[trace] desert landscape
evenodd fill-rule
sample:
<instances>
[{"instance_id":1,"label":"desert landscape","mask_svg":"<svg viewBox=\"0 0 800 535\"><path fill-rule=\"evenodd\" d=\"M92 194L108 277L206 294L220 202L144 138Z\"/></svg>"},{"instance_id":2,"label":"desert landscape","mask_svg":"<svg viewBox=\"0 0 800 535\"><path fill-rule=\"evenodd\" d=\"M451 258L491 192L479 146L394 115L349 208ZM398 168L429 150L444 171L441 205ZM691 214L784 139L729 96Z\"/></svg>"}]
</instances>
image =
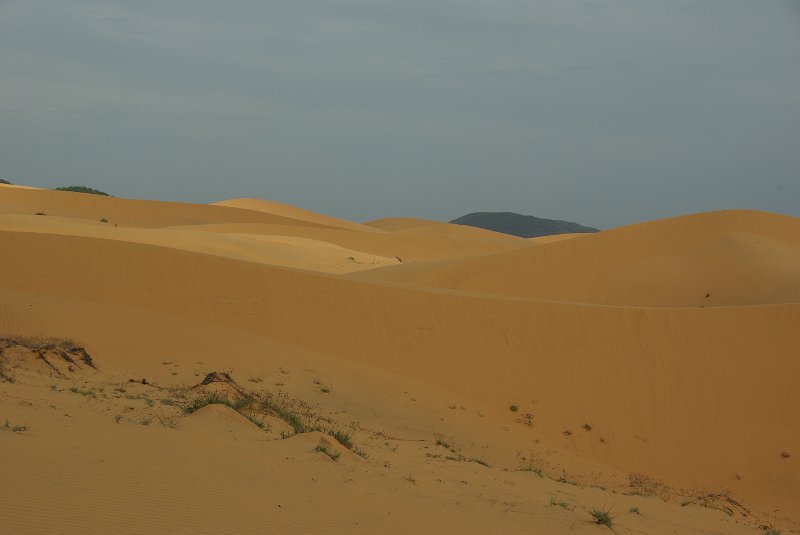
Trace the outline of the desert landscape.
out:
<instances>
[{"instance_id":1,"label":"desert landscape","mask_svg":"<svg viewBox=\"0 0 800 535\"><path fill-rule=\"evenodd\" d=\"M748 534L800 533L800 218L766 212L738 210L697 213L590 233L524 238L456 224L400 217L355 223L272 201L241 198L206 204L138 200L0 184L0 452L4 461L0 490L0 532L11 533L547 533Z\"/></svg>"}]
</instances>

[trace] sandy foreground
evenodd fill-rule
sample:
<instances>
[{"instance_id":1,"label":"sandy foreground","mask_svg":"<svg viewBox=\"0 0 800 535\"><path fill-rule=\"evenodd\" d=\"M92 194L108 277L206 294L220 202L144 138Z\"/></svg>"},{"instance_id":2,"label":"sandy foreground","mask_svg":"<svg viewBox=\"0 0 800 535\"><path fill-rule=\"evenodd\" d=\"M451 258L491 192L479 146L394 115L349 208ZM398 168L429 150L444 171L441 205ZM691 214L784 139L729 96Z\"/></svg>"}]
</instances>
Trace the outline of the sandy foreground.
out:
<instances>
[{"instance_id":1,"label":"sandy foreground","mask_svg":"<svg viewBox=\"0 0 800 535\"><path fill-rule=\"evenodd\" d=\"M268 201L238 199L207 205L119 199L74 193L0 186L0 454L4 462L0 487L0 533L603 533L756 534L770 527L800 533L800 219L762 212L728 211L682 216L583 236L528 240L446 223L407 218L355 223ZM612 526L599 524L591 512L608 512Z\"/></svg>"}]
</instances>

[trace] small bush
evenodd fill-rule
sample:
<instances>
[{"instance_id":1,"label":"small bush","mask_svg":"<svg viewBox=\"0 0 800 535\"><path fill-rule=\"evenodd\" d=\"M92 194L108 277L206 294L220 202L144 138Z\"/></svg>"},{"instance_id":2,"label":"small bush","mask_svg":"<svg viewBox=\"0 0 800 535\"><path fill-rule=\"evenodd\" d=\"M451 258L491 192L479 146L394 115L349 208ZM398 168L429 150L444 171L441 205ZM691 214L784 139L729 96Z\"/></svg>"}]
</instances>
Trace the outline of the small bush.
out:
<instances>
[{"instance_id":1,"label":"small bush","mask_svg":"<svg viewBox=\"0 0 800 535\"><path fill-rule=\"evenodd\" d=\"M341 455L339 452L335 452L329 449L323 445L318 445L315 449L316 452L320 452L326 455L334 461L338 460Z\"/></svg>"},{"instance_id":2,"label":"small bush","mask_svg":"<svg viewBox=\"0 0 800 535\"><path fill-rule=\"evenodd\" d=\"M98 195L103 196L112 196L107 193L90 187L78 185L73 185L71 186L66 186L55 188L58 191L63 191L83 193Z\"/></svg>"},{"instance_id":3,"label":"small bush","mask_svg":"<svg viewBox=\"0 0 800 535\"><path fill-rule=\"evenodd\" d=\"M591 511L591 516L595 519L596 523L609 527L613 527L613 518L610 513L610 509L606 511L596 509Z\"/></svg>"},{"instance_id":4,"label":"small bush","mask_svg":"<svg viewBox=\"0 0 800 535\"><path fill-rule=\"evenodd\" d=\"M261 399L261 405L262 409L272 413L285 422L293 429L294 433L302 433L310 431L310 430L302 421L299 416L288 410L272 399Z\"/></svg>"},{"instance_id":5,"label":"small bush","mask_svg":"<svg viewBox=\"0 0 800 535\"><path fill-rule=\"evenodd\" d=\"M13 184L9 181L4 179L0 179L0 184L12 185Z\"/></svg>"},{"instance_id":6,"label":"small bush","mask_svg":"<svg viewBox=\"0 0 800 535\"><path fill-rule=\"evenodd\" d=\"M337 440L341 444L348 449L352 450L354 449L354 445L349 435L340 431L330 431L328 434Z\"/></svg>"}]
</instances>

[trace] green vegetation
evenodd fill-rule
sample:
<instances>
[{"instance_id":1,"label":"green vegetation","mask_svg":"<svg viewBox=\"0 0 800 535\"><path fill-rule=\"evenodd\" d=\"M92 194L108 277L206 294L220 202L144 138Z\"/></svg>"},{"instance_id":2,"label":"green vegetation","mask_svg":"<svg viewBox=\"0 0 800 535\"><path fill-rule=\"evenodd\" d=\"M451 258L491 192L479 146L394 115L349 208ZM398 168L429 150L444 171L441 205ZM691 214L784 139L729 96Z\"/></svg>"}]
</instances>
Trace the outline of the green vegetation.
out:
<instances>
[{"instance_id":1,"label":"green vegetation","mask_svg":"<svg viewBox=\"0 0 800 535\"><path fill-rule=\"evenodd\" d=\"M261 400L261 406L263 410L270 412L288 424L293 429L294 433L302 433L312 431L305 424L298 415L287 409L269 397Z\"/></svg>"},{"instance_id":2,"label":"green vegetation","mask_svg":"<svg viewBox=\"0 0 800 535\"><path fill-rule=\"evenodd\" d=\"M94 392L90 390L86 390L80 389L76 387L70 387L69 390L70 392L81 395L85 397L89 397L96 398L96 396Z\"/></svg>"},{"instance_id":3,"label":"green vegetation","mask_svg":"<svg viewBox=\"0 0 800 535\"><path fill-rule=\"evenodd\" d=\"M561 507L565 509L569 509L569 505L567 502L558 500L554 497L550 497L550 505L553 506L557 506Z\"/></svg>"},{"instance_id":4,"label":"green vegetation","mask_svg":"<svg viewBox=\"0 0 800 535\"><path fill-rule=\"evenodd\" d=\"M609 527L613 527L613 518L610 513L611 509L605 511L596 509L591 511L591 516L595 519L596 523Z\"/></svg>"},{"instance_id":5,"label":"green vegetation","mask_svg":"<svg viewBox=\"0 0 800 535\"><path fill-rule=\"evenodd\" d=\"M634 506L629 509L629 510L631 513L640 514L640 511L638 507Z\"/></svg>"},{"instance_id":6,"label":"green vegetation","mask_svg":"<svg viewBox=\"0 0 800 535\"><path fill-rule=\"evenodd\" d=\"M329 431L328 434L349 450L354 450L355 448L350 436L346 433L339 431Z\"/></svg>"},{"instance_id":7,"label":"green vegetation","mask_svg":"<svg viewBox=\"0 0 800 535\"><path fill-rule=\"evenodd\" d=\"M485 467L489 468L491 467L489 463L481 459L469 457L459 454L447 456L444 458L447 460L461 462L471 462L479 464Z\"/></svg>"},{"instance_id":8,"label":"green vegetation","mask_svg":"<svg viewBox=\"0 0 800 535\"><path fill-rule=\"evenodd\" d=\"M244 397L236 401L232 401L225 397L215 393L203 397L195 398L186 404L182 404L182 408L186 414L191 414L204 407L213 404L219 404L224 405L234 410L239 413L261 429L267 428L267 423L254 417L252 413L248 414L242 411L254 402L253 398L248 397Z\"/></svg>"},{"instance_id":9,"label":"green vegetation","mask_svg":"<svg viewBox=\"0 0 800 535\"><path fill-rule=\"evenodd\" d=\"M238 412L252 401L248 398L243 398L235 402L228 399L228 398L215 393L213 393L203 397L198 397L183 405L182 408L186 414L191 414L204 407L213 404L222 404Z\"/></svg>"},{"instance_id":10,"label":"green vegetation","mask_svg":"<svg viewBox=\"0 0 800 535\"><path fill-rule=\"evenodd\" d=\"M318 445L314 451L323 453L334 461L338 460L341 455L340 453L332 451L323 445Z\"/></svg>"},{"instance_id":11,"label":"green vegetation","mask_svg":"<svg viewBox=\"0 0 800 535\"><path fill-rule=\"evenodd\" d=\"M112 196L107 193L90 187L79 185L72 185L70 186L66 186L55 188L58 191L63 191L83 193L105 196Z\"/></svg>"},{"instance_id":12,"label":"green vegetation","mask_svg":"<svg viewBox=\"0 0 800 535\"><path fill-rule=\"evenodd\" d=\"M781 531L777 529L773 528L769 528L771 529L767 529L764 533L764 535L782 535Z\"/></svg>"},{"instance_id":13,"label":"green vegetation","mask_svg":"<svg viewBox=\"0 0 800 535\"><path fill-rule=\"evenodd\" d=\"M443 437L438 437L436 440L436 445L447 449L451 449L451 444L443 439Z\"/></svg>"},{"instance_id":14,"label":"green vegetation","mask_svg":"<svg viewBox=\"0 0 800 535\"><path fill-rule=\"evenodd\" d=\"M12 185L13 184L9 181L4 179L0 179L0 184Z\"/></svg>"}]
</instances>

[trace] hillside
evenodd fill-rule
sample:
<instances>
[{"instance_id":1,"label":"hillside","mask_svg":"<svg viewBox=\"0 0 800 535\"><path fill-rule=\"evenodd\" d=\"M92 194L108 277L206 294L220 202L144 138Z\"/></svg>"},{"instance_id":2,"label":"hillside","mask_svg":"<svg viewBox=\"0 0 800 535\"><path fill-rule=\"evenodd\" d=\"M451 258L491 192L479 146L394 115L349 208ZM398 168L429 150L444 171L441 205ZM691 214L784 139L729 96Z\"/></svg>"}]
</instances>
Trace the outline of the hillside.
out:
<instances>
[{"instance_id":1,"label":"hillside","mask_svg":"<svg viewBox=\"0 0 800 535\"><path fill-rule=\"evenodd\" d=\"M598 229L581 225L573 222L540 218L511 212L477 212L465 215L450 221L450 223L475 227L526 238L573 233L591 233L598 232Z\"/></svg>"}]
</instances>

